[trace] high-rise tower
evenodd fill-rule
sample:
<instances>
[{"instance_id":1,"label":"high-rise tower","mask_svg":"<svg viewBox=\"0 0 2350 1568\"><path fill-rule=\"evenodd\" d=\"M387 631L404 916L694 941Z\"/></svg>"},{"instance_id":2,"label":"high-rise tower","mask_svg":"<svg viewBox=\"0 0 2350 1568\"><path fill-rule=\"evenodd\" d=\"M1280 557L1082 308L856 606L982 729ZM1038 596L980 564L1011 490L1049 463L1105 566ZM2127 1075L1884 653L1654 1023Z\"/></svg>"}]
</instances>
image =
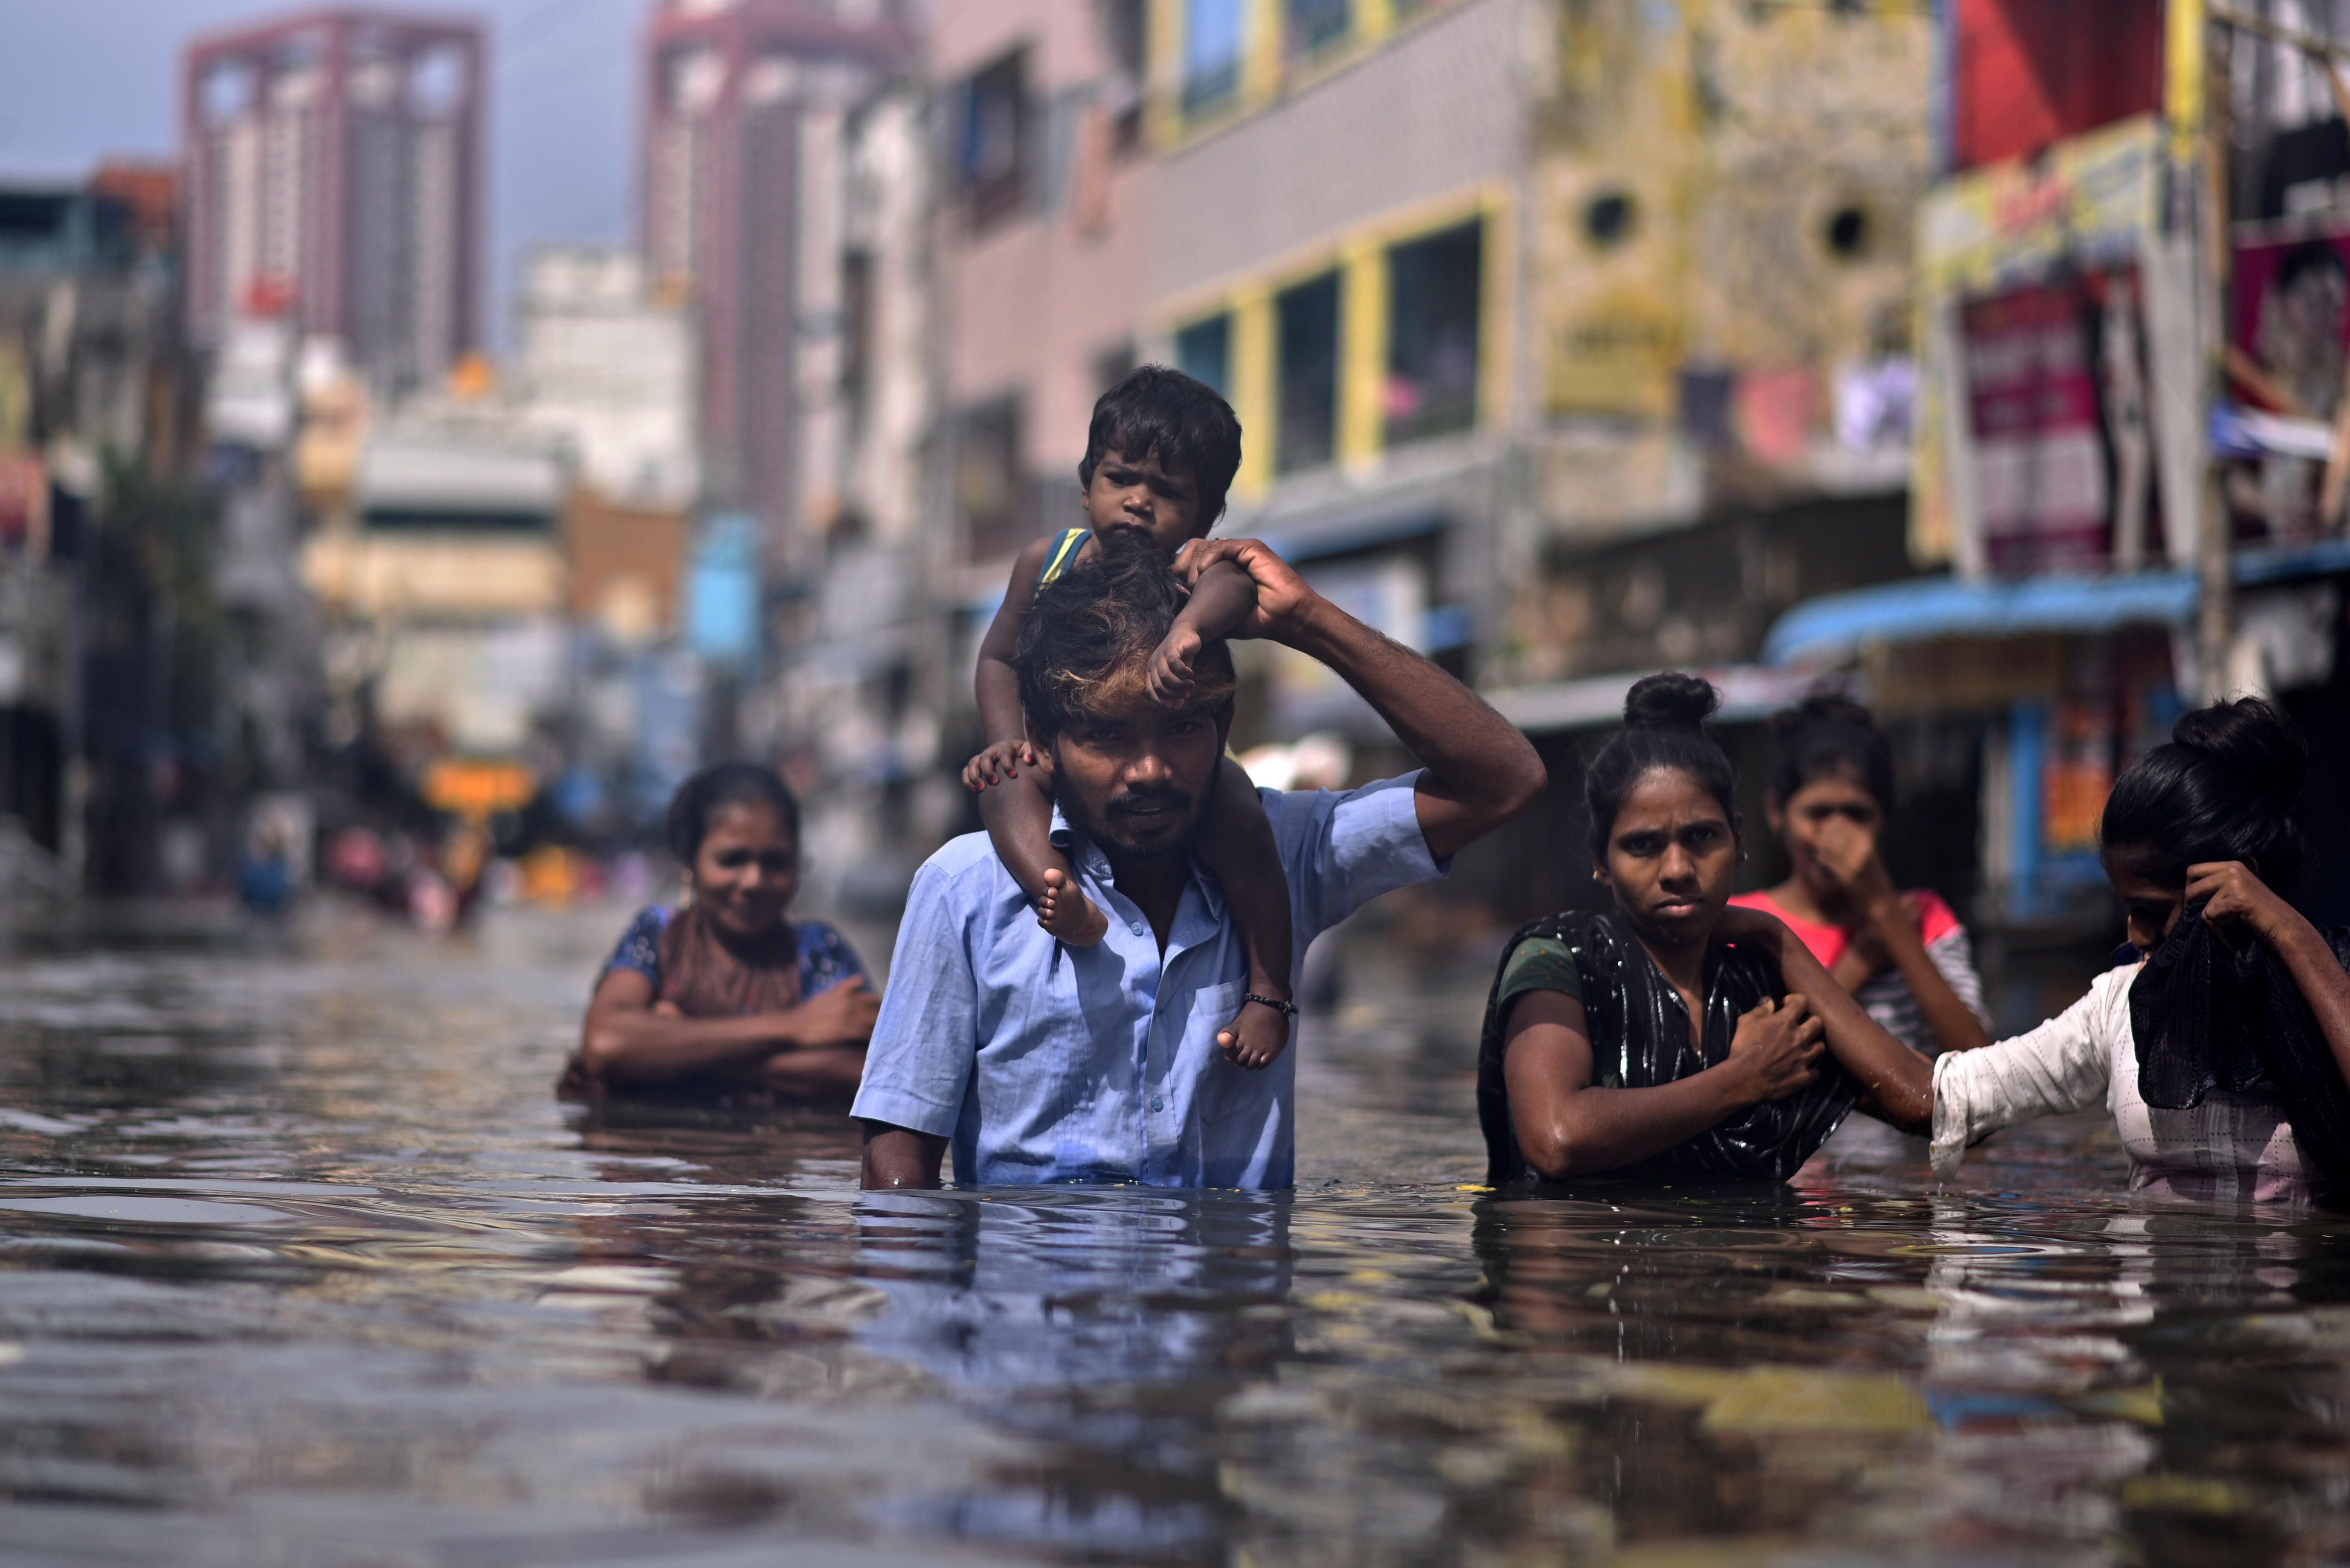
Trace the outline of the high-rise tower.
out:
<instances>
[{"instance_id":1,"label":"high-rise tower","mask_svg":"<svg viewBox=\"0 0 2350 1568\"><path fill-rule=\"evenodd\" d=\"M480 25L464 18L335 8L200 37L183 52L182 114L186 186L188 306L198 340L216 343L239 315L287 316L302 332L339 337L353 362L380 385L394 391L437 378L479 340L486 43Z\"/></svg>"},{"instance_id":2,"label":"high-rise tower","mask_svg":"<svg viewBox=\"0 0 2350 1568\"><path fill-rule=\"evenodd\" d=\"M877 78L907 60L910 47L896 0L660 0L646 32L641 64L644 100L640 223L643 247L657 286L681 287L693 301L702 337L701 411L707 490L712 500L759 513L774 537L795 522L794 385L796 300L803 266L837 264L831 255L802 257L800 192L813 179L838 179L831 141L809 134L813 123L836 120Z\"/></svg>"}]
</instances>

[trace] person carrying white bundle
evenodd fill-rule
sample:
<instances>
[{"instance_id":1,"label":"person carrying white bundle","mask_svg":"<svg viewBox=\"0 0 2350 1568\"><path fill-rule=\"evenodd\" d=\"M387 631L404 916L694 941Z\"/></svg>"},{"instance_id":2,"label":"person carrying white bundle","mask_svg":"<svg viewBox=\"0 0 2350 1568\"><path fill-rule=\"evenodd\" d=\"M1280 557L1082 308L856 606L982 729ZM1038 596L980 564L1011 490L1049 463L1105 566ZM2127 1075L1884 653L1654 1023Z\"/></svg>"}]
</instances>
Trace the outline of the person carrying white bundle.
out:
<instances>
[{"instance_id":1,"label":"person carrying white bundle","mask_svg":"<svg viewBox=\"0 0 2350 1568\"><path fill-rule=\"evenodd\" d=\"M2282 895L2300 872L2305 846L2291 809L2309 770L2306 745L2284 716L2263 700L2244 699L2192 711L2117 781L2103 815L2103 856L2108 878L2124 905L2137 961L2099 975L2081 1002L2028 1033L1980 1050L1943 1055L1933 1064L1932 1164L1939 1178L1953 1177L1966 1147L2000 1128L2036 1117L2106 1106L2131 1161L2131 1189L2213 1201L2309 1202L2350 1191L2350 931L2320 931Z\"/></svg>"}]
</instances>

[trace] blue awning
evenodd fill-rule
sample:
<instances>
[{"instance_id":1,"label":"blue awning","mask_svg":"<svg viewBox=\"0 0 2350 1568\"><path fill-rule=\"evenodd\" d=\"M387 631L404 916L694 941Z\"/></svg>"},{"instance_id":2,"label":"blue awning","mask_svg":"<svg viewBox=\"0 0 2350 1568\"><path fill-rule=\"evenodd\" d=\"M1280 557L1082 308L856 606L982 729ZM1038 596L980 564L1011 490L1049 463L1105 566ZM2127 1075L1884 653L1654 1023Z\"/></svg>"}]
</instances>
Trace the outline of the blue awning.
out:
<instances>
[{"instance_id":1,"label":"blue awning","mask_svg":"<svg viewBox=\"0 0 2350 1568\"><path fill-rule=\"evenodd\" d=\"M1994 639L2042 634L2095 634L2134 626L2178 627L2191 622L2199 596L2198 579L2190 571L2122 575L2054 575L2009 582L1974 581L1940 577L1907 581L1824 597L1797 606L1781 617L1766 639L1762 658L1772 664L1830 662L1852 655L1866 645L1960 639ZM2350 540L2330 540L2312 546L2240 552L2234 563L2238 584L2255 586L2350 570Z\"/></svg>"}]
</instances>

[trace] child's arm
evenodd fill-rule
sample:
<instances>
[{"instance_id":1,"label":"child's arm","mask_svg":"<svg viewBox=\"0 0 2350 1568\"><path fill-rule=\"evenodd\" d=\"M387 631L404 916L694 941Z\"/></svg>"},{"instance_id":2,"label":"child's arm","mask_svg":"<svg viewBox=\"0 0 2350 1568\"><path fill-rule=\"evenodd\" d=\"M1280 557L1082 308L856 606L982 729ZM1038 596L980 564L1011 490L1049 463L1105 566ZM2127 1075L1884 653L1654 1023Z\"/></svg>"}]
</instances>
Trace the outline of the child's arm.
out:
<instances>
[{"instance_id":1,"label":"child's arm","mask_svg":"<svg viewBox=\"0 0 2350 1568\"><path fill-rule=\"evenodd\" d=\"M1244 623L1256 606L1255 581L1232 560L1218 560L1202 570L1193 585L1188 604L1178 613L1168 635L1154 653L1146 675L1147 688L1154 700L1168 706L1179 705L1189 699L1192 682L1191 661L1203 643L1226 638Z\"/></svg>"}]
</instances>

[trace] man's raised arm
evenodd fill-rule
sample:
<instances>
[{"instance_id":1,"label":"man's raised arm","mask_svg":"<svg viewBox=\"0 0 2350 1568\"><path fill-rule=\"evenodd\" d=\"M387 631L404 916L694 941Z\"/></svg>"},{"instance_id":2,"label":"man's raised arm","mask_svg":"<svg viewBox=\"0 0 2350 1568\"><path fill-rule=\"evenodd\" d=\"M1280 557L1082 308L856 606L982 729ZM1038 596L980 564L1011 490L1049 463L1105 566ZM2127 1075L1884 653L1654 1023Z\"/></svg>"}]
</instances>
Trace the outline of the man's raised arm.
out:
<instances>
[{"instance_id":1,"label":"man's raised arm","mask_svg":"<svg viewBox=\"0 0 2350 1568\"><path fill-rule=\"evenodd\" d=\"M1426 769L1417 787L1417 813L1430 854L1440 861L1527 808L1547 784L1546 772L1530 742L1482 700L1426 659L1365 626L1309 588L1289 566L1257 540L1202 541L1187 548L1180 565L1194 576L1215 560L1230 558L1247 571L1257 586L1257 608L1234 635L1264 638L1295 649L1331 668L1368 701Z\"/></svg>"}]
</instances>

